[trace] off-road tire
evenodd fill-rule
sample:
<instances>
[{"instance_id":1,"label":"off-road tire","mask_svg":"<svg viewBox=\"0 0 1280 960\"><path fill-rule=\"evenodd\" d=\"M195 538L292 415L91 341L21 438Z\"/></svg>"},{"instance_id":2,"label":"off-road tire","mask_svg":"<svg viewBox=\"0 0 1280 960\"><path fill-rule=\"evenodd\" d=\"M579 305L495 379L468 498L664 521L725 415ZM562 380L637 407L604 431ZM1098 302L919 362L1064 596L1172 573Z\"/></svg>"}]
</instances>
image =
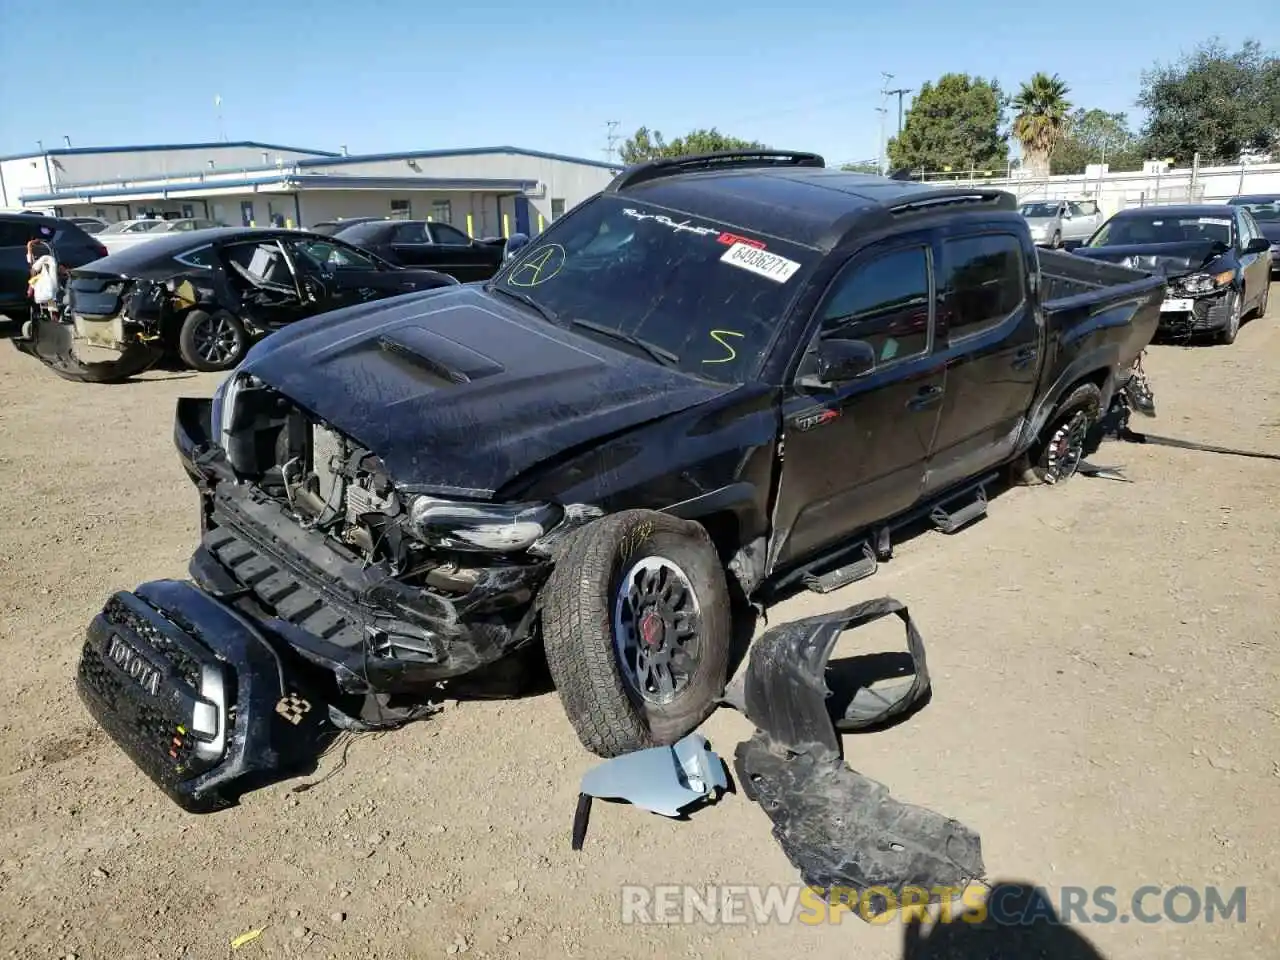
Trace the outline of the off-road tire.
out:
<instances>
[{"instance_id":1,"label":"off-road tire","mask_svg":"<svg viewBox=\"0 0 1280 960\"><path fill-rule=\"evenodd\" d=\"M726 683L732 621L730 597L722 564L707 531L698 524L655 511L629 510L596 520L568 539L543 590L542 629L548 666L568 718L585 748L602 757L612 757L654 746L671 744L698 727L712 711ZM677 564L688 574L698 600L701 656L687 686L669 704L646 703L626 684L616 652L613 631L613 608L617 592L628 570L646 557L663 557Z\"/></svg>"},{"instance_id":2,"label":"off-road tire","mask_svg":"<svg viewBox=\"0 0 1280 960\"><path fill-rule=\"evenodd\" d=\"M200 310L191 310L183 320L179 333L178 342L179 354L186 365L200 372L218 372L232 369L242 360L249 346L249 336L243 324L238 318L226 311L217 311L210 313ZM235 349L231 355L217 362L211 361L202 356L197 346L196 335L199 327L211 320L223 320L235 338Z\"/></svg>"},{"instance_id":3,"label":"off-road tire","mask_svg":"<svg viewBox=\"0 0 1280 960\"><path fill-rule=\"evenodd\" d=\"M1030 476L1026 478L1035 482L1049 484L1063 482L1075 474L1087 451L1087 439L1095 430L1101 418L1102 397L1100 389L1093 383L1081 383L1073 389L1054 411L1029 454ZM1080 446L1075 462L1064 470L1060 463L1059 441L1077 430Z\"/></svg>"}]
</instances>

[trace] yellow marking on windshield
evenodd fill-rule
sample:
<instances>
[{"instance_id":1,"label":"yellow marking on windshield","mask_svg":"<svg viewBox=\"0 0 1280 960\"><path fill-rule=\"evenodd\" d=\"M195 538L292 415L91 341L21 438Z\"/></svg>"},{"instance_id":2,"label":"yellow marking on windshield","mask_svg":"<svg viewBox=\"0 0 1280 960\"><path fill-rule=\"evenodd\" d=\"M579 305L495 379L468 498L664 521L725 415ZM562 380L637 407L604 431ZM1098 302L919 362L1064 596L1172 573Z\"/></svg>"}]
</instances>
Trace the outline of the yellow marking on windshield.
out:
<instances>
[{"instance_id":1,"label":"yellow marking on windshield","mask_svg":"<svg viewBox=\"0 0 1280 960\"><path fill-rule=\"evenodd\" d=\"M721 338L725 336L734 337L744 337L743 333L731 330L711 330L709 336L717 343L728 351L728 356L717 359L701 361L705 364L721 363L730 362L736 358L736 350L728 343Z\"/></svg>"},{"instance_id":2,"label":"yellow marking on windshield","mask_svg":"<svg viewBox=\"0 0 1280 960\"><path fill-rule=\"evenodd\" d=\"M564 266L566 255L564 248L558 244L550 243L523 262L507 277L507 284L517 287L535 287L555 277Z\"/></svg>"}]
</instances>

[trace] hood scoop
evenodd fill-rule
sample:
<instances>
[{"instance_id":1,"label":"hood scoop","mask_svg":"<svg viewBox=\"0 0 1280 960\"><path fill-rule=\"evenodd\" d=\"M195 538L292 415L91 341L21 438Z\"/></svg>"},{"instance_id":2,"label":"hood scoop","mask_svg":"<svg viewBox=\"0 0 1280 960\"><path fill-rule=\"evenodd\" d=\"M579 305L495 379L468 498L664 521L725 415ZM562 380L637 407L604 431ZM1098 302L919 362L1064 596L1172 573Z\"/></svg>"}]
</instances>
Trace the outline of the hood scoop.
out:
<instances>
[{"instance_id":1,"label":"hood scoop","mask_svg":"<svg viewBox=\"0 0 1280 960\"><path fill-rule=\"evenodd\" d=\"M377 347L392 358L437 378L448 384L460 385L502 373L505 368L494 360L421 325L403 325L383 333L376 339Z\"/></svg>"}]
</instances>

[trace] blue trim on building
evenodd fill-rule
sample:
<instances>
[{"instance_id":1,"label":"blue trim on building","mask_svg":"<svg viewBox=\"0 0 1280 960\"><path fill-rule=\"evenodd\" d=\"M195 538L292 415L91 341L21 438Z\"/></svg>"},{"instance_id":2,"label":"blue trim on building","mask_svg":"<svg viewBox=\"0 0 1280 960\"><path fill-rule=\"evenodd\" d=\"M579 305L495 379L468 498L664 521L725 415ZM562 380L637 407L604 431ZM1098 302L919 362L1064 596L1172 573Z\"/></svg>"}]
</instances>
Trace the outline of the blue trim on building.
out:
<instances>
[{"instance_id":1,"label":"blue trim on building","mask_svg":"<svg viewBox=\"0 0 1280 960\"><path fill-rule=\"evenodd\" d=\"M0 162L12 160L35 158L46 156L54 157L93 154L107 154L137 152L151 152L181 150L196 150L222 148L252 148L310 154L320 158L344 158L342 154L336 152L294 147L251 141L180 143L172 144L92 147L51 148L43 152L20 153L0 156Z\"/></svg>"},{"instance_id":2,"label":"blue trim on building","mask_svg":"<svg viewBox=\"0 0 1280 960\"><path fill-rule=\"evenodd\" d=\"M133 196L159 194L163 196L176 193L209 192L274 184L282 184L297 190L319 187L357 189L516 192L537 188L537 180L493 179L405 178L347 177L341 176L279 174L266 177L187 183L166 183L142 187L112 188L108 184L95 189L24 195L19 199L23 202L89 203L100 197Z\"/></svg>"},{"instance_id":3,"label":"blue trim on building","mask_svg":"<svg viewBox=\"0 0 1280 960\"><path fill-rule=\"evenodd\" d=\"M436 158L492 154L508 154L580 164L611 170L621 170L625 165L606 162L510 146L428 150L342 156L335 158L310 158L296 161L298 167L377 162L381 161Z\"/></svg>"}]
</instances>

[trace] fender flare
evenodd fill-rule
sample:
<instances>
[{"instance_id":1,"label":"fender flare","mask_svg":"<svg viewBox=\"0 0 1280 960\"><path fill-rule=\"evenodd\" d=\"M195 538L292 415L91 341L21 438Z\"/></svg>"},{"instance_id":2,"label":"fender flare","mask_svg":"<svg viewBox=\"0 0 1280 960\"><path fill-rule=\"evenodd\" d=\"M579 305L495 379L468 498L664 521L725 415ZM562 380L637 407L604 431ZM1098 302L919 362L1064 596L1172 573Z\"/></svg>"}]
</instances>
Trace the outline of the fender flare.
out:
<instances>
[{"instance_id":1,"label":"fender flare","mask_svg":"<svg viewBox=\"0 0 1280 960\"><path fill-rule=\"evenodd\" d=\"M1098 347L1077 357L1061 372L1027 416L1019 441L1019 449L1025 449L1034 443L1063 399L1075 385L1087 380L1096 382L1095 375L1100 371L1105 371L1105 377L1099 385L1102 393L1102 407L1105 412L1116 389L1116 368L1119 361L1117 346L1111 344Z\"/></svg>"}]
</instances>

